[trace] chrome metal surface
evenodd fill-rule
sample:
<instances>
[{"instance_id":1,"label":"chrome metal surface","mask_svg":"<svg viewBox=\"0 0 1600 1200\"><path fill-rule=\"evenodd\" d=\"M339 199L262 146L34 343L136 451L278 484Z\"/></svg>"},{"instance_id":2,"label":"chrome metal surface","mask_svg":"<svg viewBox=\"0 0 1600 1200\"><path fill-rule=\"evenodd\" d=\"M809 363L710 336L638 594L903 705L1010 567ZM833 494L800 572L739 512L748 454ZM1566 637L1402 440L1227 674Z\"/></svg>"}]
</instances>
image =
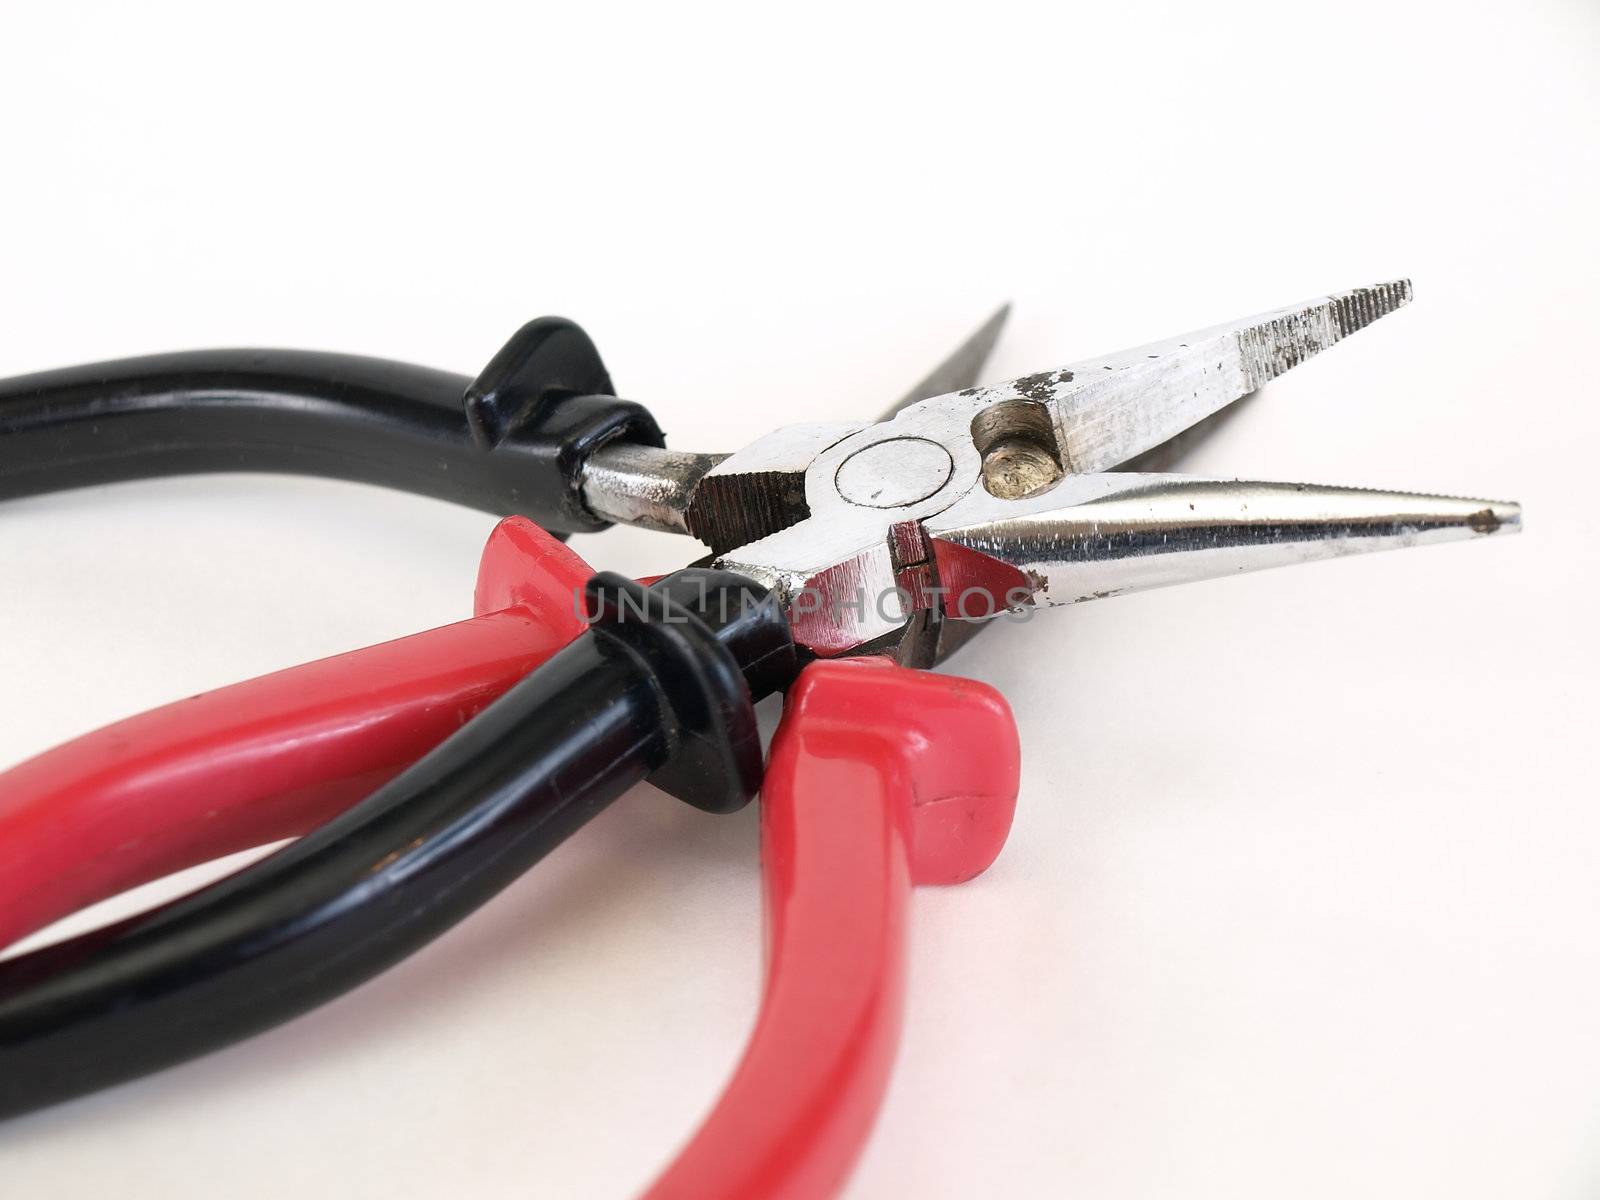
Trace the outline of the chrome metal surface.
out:
<instances>
[{"instance_id":1,"label":"chrome metal surface","mask_svg":"<svg viewBox=\"0 0 1600 1200\"><path fill-rule=\"evenodd\" d=\"M1000 501L978 490L924 524L954 579L978 591L961 615L977 617L1004 610L1070 604L1133 591L1364 552L1515 533L1520 530L1520 508L1515 503L1325 486L1206 479L1180 475L1114 473L1069 478L1050 495L1022 501ZM990 612L976 606L986 599L993 603Z\"/></svg>"},{"instance_id":2,"label":"chrome metal surface","mask_svg":"<svg viewBox=\"0 0 1600 1200\"><path fill-rule=\"evenodd\" d=\"M615 444L600 448L585 461L581 478L581 495L585 505L600 519L666 532L687 533L686 515L692 494L702 478L727 455L687 453L633 444Z\"/></svg>"},{"instance_id":3,"label":"chrome metal surface","mask_svg":"<svg viewBox=\"0 0 1600 1200\"><path fill-rule=\"evenodd\" d=\"M1300 485L1248 483L1105 472L1171 439L1311 356L1409 301L1410 284L1399 281L1340 293L1163 342L991 387L973 387L920 402L822 449L804 475L805 518L719 555L719 564L752 575L789 597L799 640L823 656L878 651L930 636L916 618L933 607L944 617L984 618L1002 611L1067 603L1143 588L1376 549L1514 532L1521 526L1519 509L1504 503ZM930 454L894 454L896 445L942 445L952 464L942 487L928 491ZM866 459L880 476L871 489L849 467Z\"/></svg>"},{"instance_id":4,"label":"chrome metal surface","mask_svg":"<svg viewBox=\"0 0 1600 1200\"><path fill-rule=\"evenodd\" d=\"M580 493L589 510L602 519L661 531L693 534L714 550L729 548L804 518L803 475L817 452L860 428L860 424L785 426L733 455L685 453L623 443L602 448L584 462ZM1005 304L891 408L886 417L920 400L973 385L991 353L1011 310ZM715 476L704 489L699 486L709 473Z\"/></svg>"},{"instance_id":5,"label":"chrome metal surface","mask_svg":"<svg viewBox=\"0 0 1600 1200\"><path fill-rule=\"evenodd\" d=\"M1022 399L1045 405L1054 420L1064 467L1074 473L1104 472L1162 443L1347 336L1409 302L1412 292L1410 281L1400 280L1322 297L1296 305L990 387L968 390L922 403L947 410L950 422L969 421L977 409L1002 401Z\"/></svg>"},{"instance_id":6,"label":"chrome metal surface","mask_svg":"<svg viewBox=\"0 0 1600 1200\"><path fill-rule=\"evenodd\" d=\"M1120 472L1141 473L1169 473L1180 467L1189 454L1230 422L1235 415L1247 408L1252 399L1259 394L1259 390L1242 397L1165 441L1117 465L1113 470Z\"/></svg>"},{"instance_id":7,"label":"chrome metal surface","mask_svg":"<svg viewBox=\"0 0 1600 1200\"><path fill-rule=\"evenodd\" d=\"M1515 533L1521 510L1513 503L1321 486L1230 481L1112 470L1177 448L1172 440L1311 356L1410 301L1410 283L1397 281L1337 294L1131 350L988 387L969 386L907 405L872 426L810 425L782 429L725 458L620 448L595 455L584 477L584 496L596 513L632 523L690 532L712 546L717 565L749 575L775 590L786 604L798 642L821 656L890 652L916 664L931 662L984 619L1008 611L1073 603L1135 590L1366 551ZM975 374L1004 317L1003 309L944 366Z\"/></svg>"}]
</instances>

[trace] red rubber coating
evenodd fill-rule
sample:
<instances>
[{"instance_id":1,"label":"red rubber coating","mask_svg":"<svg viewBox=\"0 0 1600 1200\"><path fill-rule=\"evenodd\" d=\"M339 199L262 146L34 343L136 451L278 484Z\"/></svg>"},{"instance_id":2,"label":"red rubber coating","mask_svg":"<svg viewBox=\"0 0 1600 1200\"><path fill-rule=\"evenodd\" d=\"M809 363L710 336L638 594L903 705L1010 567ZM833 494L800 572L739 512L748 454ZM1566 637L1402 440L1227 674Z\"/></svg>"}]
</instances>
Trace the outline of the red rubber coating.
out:
<instances>
[{"instance_id":1,"label":"red rubber coating","mask_svg":"<svg viewBox=\"0 0 1600 1200\"><path fill-rule=\"evenodd\" d=\"M648 1193L649 1200L794 1200L832 1195L843 1185L868 1135L892 1065L900 1029L904 986L906 908L912 883L958 883L985 870L1002 846L1013 815L1021 765L1016 730L1006 701L985 685L869 661L814 662L791 690L773 746L762 794L762 842L768 922L768 968L761 1013L738 1070L705 1124Z\"/></svg>"},{"instance_id":2,"label":"red rubber coating","mask_svg":"<svg viewBox=\"0 0 1600 1200\"><path fill-rule=\"evenodd\" d=\"M164 875L227 854L307 832L348 807L424 754L494 698L568 642L585 626L573 597L593 571L577 555L524 518L508 518L495 529L481 558L474 619L247 681L143 713L61 745L0 775L0 947L99 900Z\"/></svg>"}]
</instances>

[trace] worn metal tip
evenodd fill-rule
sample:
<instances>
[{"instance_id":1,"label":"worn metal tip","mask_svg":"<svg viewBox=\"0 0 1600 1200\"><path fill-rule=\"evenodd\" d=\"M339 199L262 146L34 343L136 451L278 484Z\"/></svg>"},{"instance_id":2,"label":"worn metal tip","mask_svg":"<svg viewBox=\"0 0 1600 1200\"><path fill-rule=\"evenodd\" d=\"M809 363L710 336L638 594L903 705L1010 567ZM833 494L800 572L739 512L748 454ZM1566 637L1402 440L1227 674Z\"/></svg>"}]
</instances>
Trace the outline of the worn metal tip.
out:
<instances>
[{"instance_id":1,"label":"worn metal tip","mask_svg":"<svg viewBox=\"0 0 1600 1200\"><path fill-rule=\"evenodd\" d=\"M1413 298L1413 285L1409 279L1398 279L1331 295L1333 315L1341 337L1348 336L1411 302Z\"/></svg>"},{"instance_id":2,"label":"worn metal tip","mask_svg":"<svg viewBox=\"0 0 1600 1200\"><path fill-rule=\"evenodd\" d=\"M1507 501L1484 502L1484 506L1469 516L1469 528L1478 533L1494 533L1515 534L1521 532L1522 520L1522 509L1519 503Z\"/></svg>"},{"instance_id":3,"label":"worn metal tip","mask_svg":"<svg viewBox=\"0 0 1600 1200\"><path fill-rule=\"evenodd\" d=\"M1410 497L1413 512L1412 516L1420 529L1433 532L1442 539L1519 533L1521 528L1521 506L1514 502L1465 497L1414 495ZM1396 500L1403 500L1407 494L1395 493ZM1404 504L1396 504L1396 509L1403 508Z\"/></svg>"}]
</instances>

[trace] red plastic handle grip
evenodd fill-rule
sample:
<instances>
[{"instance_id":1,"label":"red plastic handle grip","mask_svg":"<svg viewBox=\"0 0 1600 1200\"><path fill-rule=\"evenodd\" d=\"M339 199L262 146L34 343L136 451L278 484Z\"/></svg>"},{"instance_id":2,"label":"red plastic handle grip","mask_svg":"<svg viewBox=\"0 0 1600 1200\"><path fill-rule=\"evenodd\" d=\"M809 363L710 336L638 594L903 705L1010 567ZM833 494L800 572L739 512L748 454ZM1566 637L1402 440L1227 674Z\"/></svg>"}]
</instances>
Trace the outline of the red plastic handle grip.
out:
<instances>
[{"instance_id":1,"label":"red plastic handle grip","mask_svg":"<svg viewBox=\"0 0 1600 1200\"><path fill-rule=\"evenodd\" d=\"M144 713L80 737L0 774L0 947L107 896L212 858L307 832L348 807L421 756L583 629L574 596L593 571L579 556L524 518L508 518L495 529L480 560L474 619L247 681Z\"/></svg>"},{"instance_id":2,"label":"red plastic handle grip","mask_svg":"<svg viewBox=\"0 0 1600 1200\"><path fill-rule=\"evenodd\" d=\"M740 1068L711 1117L650 1194L655 1197L807 1197L831 1194L846 1177L871 1127L899 1038L906 904L911 883L958 882L982 871L998 852L1011 823L1019 771L1016 732L1004 700L983 685L868 661L812 664L792 689L774 746L763 796L763 844L769 924L769 967L762 1012ZM483 553L473 620L225 688L116 723L0 775L0 946L105 896L210 858L304 832L336 814L425 752L583 628L572 597L591 571L575 554L522 518L501 522Z\"/></svg>"},{"instance_id":3,"label":"red plastic handle grip","mask_svg":"<svg viewBox=\"0 0 1600 1200\"><path fill-rule=\"evenodd\" d=\"M833 1195L846 1179L874 1122L898 1042L904 984L906 907L912 883L956 883L978 874L993 861L1010 829L1021 765L1015 726L1005 700L984 685L870 661L819 662L808 667L791 691L773 747L762 793L762 844L768 923L767 980L759 1020L735 1075L700 1131L648 1193L649 1200L792 1200Z\"/></svg>"}]
</instances>

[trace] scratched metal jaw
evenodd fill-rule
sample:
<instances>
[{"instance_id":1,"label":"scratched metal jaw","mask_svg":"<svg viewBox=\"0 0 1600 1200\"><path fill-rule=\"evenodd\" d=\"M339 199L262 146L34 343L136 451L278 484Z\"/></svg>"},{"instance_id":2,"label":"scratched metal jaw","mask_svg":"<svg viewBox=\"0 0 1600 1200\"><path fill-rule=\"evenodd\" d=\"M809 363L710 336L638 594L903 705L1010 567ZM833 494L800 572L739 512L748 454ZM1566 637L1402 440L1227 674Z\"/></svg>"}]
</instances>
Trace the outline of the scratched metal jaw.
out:
<instances>
[{"instance_id":1,"label":"scratched metal jaw","mask_svg":"<svg viewBox=\"0 0 1600 1200\"><path fill-rule=\"evenodd\" d=\"M731 455L691 455L637 447L608 448L591 457L582 481L585 502L605 519L692 534L710 546L715 564L767 584L788 608L797 641L820 657L886 652L911 665L929 665L999 614L1367 551L1515 533L1521 524L1515 503L1318 485L1240 481L1122 469L1174 458L1176 447L1217 421L1227 407L1317 353L1410 302L1410 281L1396 281L1342 293L994 386L972 386L1005 317L1002 310L884 419L870 425L813 424L784 427Z\"/></svg>"}]
</instances>

